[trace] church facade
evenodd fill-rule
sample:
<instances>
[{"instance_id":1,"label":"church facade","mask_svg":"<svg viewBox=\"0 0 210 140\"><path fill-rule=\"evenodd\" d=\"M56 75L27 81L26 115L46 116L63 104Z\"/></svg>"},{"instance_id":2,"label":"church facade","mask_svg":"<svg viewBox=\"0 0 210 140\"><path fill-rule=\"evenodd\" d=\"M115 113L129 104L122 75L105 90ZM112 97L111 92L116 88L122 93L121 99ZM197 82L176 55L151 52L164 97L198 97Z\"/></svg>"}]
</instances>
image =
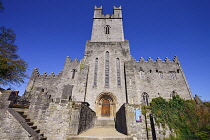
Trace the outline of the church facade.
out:
<instances>
[{"instance_id":1,"label":"church facade","mask_svg":"<svg viewBox=\"0 0 210 140\"><path fill-rule=\"evenodd\" d=\"M113 118L117 130L122 133L141 139L154 139L154 134L145 129L149 126L151 120L144 118L142 124L137 122L135 116L136 110L141 110L141 105L149 105L152 99L160 96L164 98L168 99L177 94L182 98L187 99L193 99L190 89L179 61L177 57L172 60L166 58L162 61L159 57L155 60L148 58L148 61L141 57L137 62L131 55L129 41L124 39L123 22L122 11L121 7L114 7L112 15L102 15L102 7L95 7L93 21L91 40L87 41L83 60L71 60L70 57L66 57L65 64L63 70L56 76L52 72L49 76L45 73L40 75L37 68L33 71L23 97L29 99L30 104L27 116L34 122L46 136L51 139L64 139L68 136L79 134L93 127L97 118ZM86 108L86 121L80 119L84 114L76 112L80 108ZM158 136L156 132L156 138L160 139L165 136ZM144 120L149 122L144 125ZM83 125L83 127L77 126L78 125Z\"/></svg>"},{"instance_id":2,"label":"church facade","mask_svg":"<svg viewBox=\"0 0 210 140\"><path fill-rule=\"evenodd\" d=\"M178 58L176 57L171 61L166 57L163 61L159 58L153 61L151 57L147 61L142 58L138 61L137 61L131 56L130 51L129 41L124 39L122 12L121 6L120 8L114 7L114 11L113 15L102 15L102 7L95 7L92 31L91 40L87 41L84 57L81 61L76 60L72 61L68 56L63 70L57 77L52 74L48 76L45 74L39 76L37 69L35 69L27 88L25 94L33 92L31 89L41 88L45 91L49 91L50 95L55 99L61 97L64 91L69 93L69 97L73 100L87 102L90 104L90 108L94 110L97 114L97 116L115 116L116 112L124 103L135 104L146 104L148 105L152 98L161 96L167 99L171 98L173 94L177 94L186 99L192 99L191 93L186 79ZM110 110L107 114L103 112L103 103L110 105Z\"/></svg>"}]
</instances>

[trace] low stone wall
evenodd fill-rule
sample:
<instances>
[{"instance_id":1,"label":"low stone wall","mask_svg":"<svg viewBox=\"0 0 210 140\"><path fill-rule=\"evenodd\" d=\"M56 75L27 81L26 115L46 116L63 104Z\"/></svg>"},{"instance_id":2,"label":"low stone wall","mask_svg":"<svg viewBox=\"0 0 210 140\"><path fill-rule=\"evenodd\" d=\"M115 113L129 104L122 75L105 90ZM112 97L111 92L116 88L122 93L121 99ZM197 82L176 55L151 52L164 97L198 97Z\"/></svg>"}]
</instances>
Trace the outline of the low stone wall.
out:
<instances>
[{"instance_id":1,"label":"low stone wall","mask_svg":"<svg viewBox=\"0 0 210 140\"><path fill-rule=\"evenodd\" d=\"M127 135L127 131L126 118L125 108L125 104L123 104L117 112L116 114L116 118L115 123L117 131L119 131L119 132L124 134Z\"/></svg>"},{"instance_id":2,"label":"low stone wall","mask_svg":"<svg viewBox=\"0 0 210 140\"><path fill-rule=\"evenodd\" d=\"M141 122L137 122L135 116L136 110L141 110L141 105L137 104L124 104L118 111L116 115L116 129L120 132L133 137L134 139L143 140L152 140L153 138L153 133L151 125L151 121L149 115L149 114L145 116L142 114L141 115Z\"/></svg>"},{"instance_id":3,"label":"low stone wall","mask_svg":"<svg viewBox=\"0 0 210 140\"><path fill-rule=\"evenodd\" d=\"M8 111L7 109L0 109L0 139L3 140L11 140L15 139L22 140L35 140L35 138L30 135L21 125Z\"/></svg>"},{"instance_id":4,"label":"low stone wall","mask_svg":"<svg viewBox=\"0 0 210 140\"><path fill-rule=\"evenodd\" d=\"M138 139L139 140L149 140L147 139L151 140L152 139L150 131L148 131L150 127L147 125L149 124L148 121L149 121L143 114L141 115L142 121L143 122L136 122L135 115L135 111L137 110L141 110L141 105L137 104L138 105L132 104L133 105L129 104L125 104L126 119L127 129L128 135L132 136L133 137Z\"/></svg>"},{"instance_id":5,"label":"low stone wall","mask_svg":"<svg viewBox=\"0 0 210 140\"><path fill-rule=\"evenodd\" d=\"M80 102L72 102L72 108L70 124L70 136L75 136L93 127L94 127L94 123L96 118L96 113L90 109L87 105L87 104Z\"/></svg>"},{"instance_id":6,"label":"low stone wall","mask_svg":"<svg viewBox=\"0 0 210 140\"><path fill-rule=\"evenodd\" d=\"M47 139L53 140L54 139L65 140L67 136L68 134L69 136L70 126L70 118L72 113L71 108L71 102L63 103L60 102L60 103L51 102L49 105L49 109L48 107L45 113L44 111L43 114L40 114L40 119L37 123L38 128L43 131L44 135L48 138Z\"/></svg>"},{"instance_id":7,"label":"low stone wall","mask_svg":"<svg viewBox=\"0 0 210 140\"><path fill-rule=\"evenodd\" d=\"M156 121L155 123L155 120L150 112L147 112L146 115L141 114L141 117L142 121L140 122L136 122L135 113L136 110L141 110L141 105L137 104L124 104L124 107L122 108L125 113L127 130L127 135L129 135L133 137L134 139L143 140L164 140L165 138L169 138L172 133L173 135L173 133L166 125L164 128L160 125L157 125Z\"/></svg>"},{"instance_id":8,"label":"low stone wall","mask_svg":"<svg viewBox=\"0 0 210 140\"><path fill-rule=\"evenodd\" d=\"M38 140L38 138L37 134L33 133L34 131L29 128L24 127L26 123L25 122L25 121L17 112L10 108L9 108L11 101L8 101L9 98L12 92L11 90L3 90L5 91L1 91L0 98L0 139L3 140L17 139L20 140Z\"/></svg>"},{"instance_id":9,"label":"low stone wall","mask_svg":"<svg viewBox=\"0 0 210 140\"><path fill-rule=\"evenodd\" d=\"M89 129L94 127L95 120L96 118L96 114L92 109L87 106L87 104L82 103L81 105L80 114L79 125L78 134L79 134Z\"/></svg>"},{"instance_id":10,"label":"low stone wall","mask_svg":"<svg viewBox=\"0 0 210 140\"><path fill-rule=\"evenodd\" d=\"M79 134L88 129L93 127L96 115L94 111L93 111L85 104L81 102L71 101L67 99L63 99L57 98L54 100L50 102L46 95L42 94L44 95L39 95L36 97L40 99L35 100L38 102L32 102L30 108L29 107L30 111L28 114L30 119L31 118L35 123L35 124L48 139L55 139L64 140L69 136L74 136Z\"/></svg>"}]
</instances>

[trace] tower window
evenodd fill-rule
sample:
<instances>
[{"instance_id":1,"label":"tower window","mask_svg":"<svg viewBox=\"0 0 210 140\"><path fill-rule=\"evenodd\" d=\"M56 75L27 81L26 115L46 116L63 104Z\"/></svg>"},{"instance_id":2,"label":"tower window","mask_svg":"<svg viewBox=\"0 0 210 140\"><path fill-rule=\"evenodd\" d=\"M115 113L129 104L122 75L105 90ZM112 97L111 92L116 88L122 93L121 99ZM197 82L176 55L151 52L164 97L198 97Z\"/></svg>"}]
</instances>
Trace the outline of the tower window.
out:
<instances>
[{"instance_id":1,"label":"tower window","mask_svg":"<svg viewBox=\"0 0 210 140\"><path fill-rule=\"evenodd\" d=\"M105 28L105 34L110 34L110 28L112 28L108 25L106 25Z\"/></svg>"}]
</instances>

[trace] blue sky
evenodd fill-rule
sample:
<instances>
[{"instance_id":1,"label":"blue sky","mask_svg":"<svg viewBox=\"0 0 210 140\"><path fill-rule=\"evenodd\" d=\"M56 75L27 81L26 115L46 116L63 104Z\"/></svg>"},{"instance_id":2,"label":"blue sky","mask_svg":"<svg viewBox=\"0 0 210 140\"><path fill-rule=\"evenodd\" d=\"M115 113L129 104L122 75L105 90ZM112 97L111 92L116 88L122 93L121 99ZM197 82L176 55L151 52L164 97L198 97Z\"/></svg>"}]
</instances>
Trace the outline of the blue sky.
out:
<instances>
[{"instance_id":1,"label":"blue sky","mask_svg":"<svg viewBox=\"0 0 210 140\"><path fill-rule=\"evenodd\" d=\"M210 25L210 0L73 0L3 0L3 5L5 8L5 12L0 14L0 26L4 26L8 28L12 28L16 34L16 44L19 48L18 53L29 65L27 73L30 77L33 68L39 68L40 74L45 72L58 74L63 68L65 57L68 56L72 59L78 58L79 60L83 58L86 41L90 39L92 27L92 22L94 6L103 6L103 14L112 14L113 10L113 6L122 6L123 10L123 20L125 39L130 40L131 54L137 61L141 56L145 59L151 56L154 60L159 56L162 60L166 57L172 59L176 54L180 61L193 94L198 94L203 100L210 101ZM12 86L13 89L19 90L22 95L27 84L28 80L27 78L24 83L20 87Z\"/></svg>"}]
</instances>

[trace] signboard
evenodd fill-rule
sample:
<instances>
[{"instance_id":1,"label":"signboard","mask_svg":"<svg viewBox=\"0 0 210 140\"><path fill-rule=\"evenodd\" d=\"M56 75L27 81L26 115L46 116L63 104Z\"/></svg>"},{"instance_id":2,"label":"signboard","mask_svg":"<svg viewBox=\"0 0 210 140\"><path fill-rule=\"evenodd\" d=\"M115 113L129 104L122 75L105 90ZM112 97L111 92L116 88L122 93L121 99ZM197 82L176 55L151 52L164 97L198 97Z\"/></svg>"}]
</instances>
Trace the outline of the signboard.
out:
<instances>
[{"instance_id":1,"label":"signboard","mask_svg":"<svg viewBox=\"0 0 210 140\"><path fill-rule=\"evenodd\" d=\"M142 115L140 110L135 110L135 114L136 122L142 122L142 117L141 119Z\"/></svg>"}]
</instances>

